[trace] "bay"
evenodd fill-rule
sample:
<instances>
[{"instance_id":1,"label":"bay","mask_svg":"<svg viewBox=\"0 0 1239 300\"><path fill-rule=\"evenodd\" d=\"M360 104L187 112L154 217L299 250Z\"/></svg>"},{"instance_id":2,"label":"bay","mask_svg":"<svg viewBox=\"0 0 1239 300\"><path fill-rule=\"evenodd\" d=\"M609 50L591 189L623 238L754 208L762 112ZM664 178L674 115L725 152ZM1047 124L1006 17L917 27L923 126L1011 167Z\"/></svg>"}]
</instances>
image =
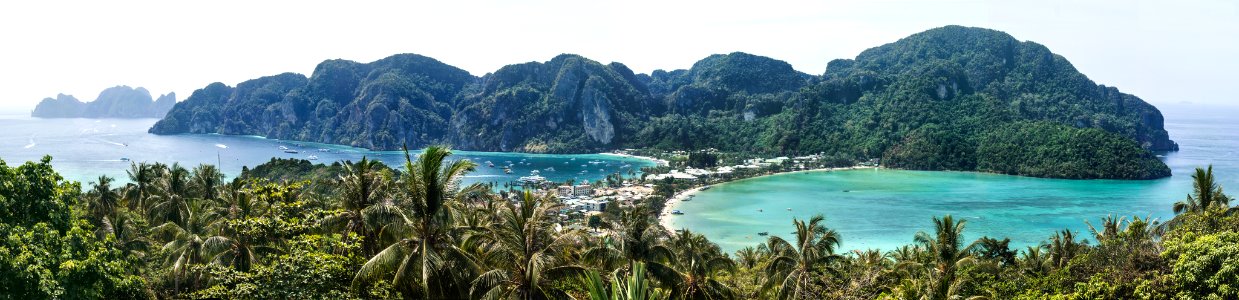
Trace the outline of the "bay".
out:
<instances>
[{"instance_id":1,"label":"bay","mask_svg":"<svg viewBox=\"0 0 1239 300\"><path fill-rule=\"evenodd\" d=\"M1165 221L1173 217L1172 204L1191 192L1191 175L1195 168L1212 164L1219 183L1230 190L1239 190L1239 120L1239 110L1233 107L1179 104L1161 106L1171 138L1180 144L1180 151L1161 154L1162 158L1172 170L1173 177L1146 181L1045 179L969 172L935 172L880 169L779 174L717 185L696 195L693 201L679 203L677 207L686 215L669 216L672 228L685 228L703 234L729 252L765 241L758 233L763 232L787 238L791 236L793 218L805 219L817 214L825 215L826 226L841 232L844 250L876 249L888 250L911 243L917 231L933 231L932 218L949 214L967 220L966 239L971 240L984 236L1012 238L1012 247L1037 245L1056 231L1067 229L1088 237L1086 220L1099 225L1101 218L1109 215L1131 217L1152 217Z\"/></svg>"},{"instance_id":2,"label":"bay","mask_svg":"<svg viewBox=\"0 0 1239 300\"><path fill-rule=\"evenodd\" d=\"M189 168L201 164L218 164L227 177L238 176L243 165L252 167L269 161L272 157L305 159L312 155L317 156L315 163L330 163L345 160L358 161L364 156L398 168L403 166L404 156L403 151L375 151L347 146L269 139L253 136L236 136L209 134L155 135L146 132L158 119L47 119L9 115L0 117L0 159L13 166L29 161L36 161L45 155L51 155L53 167L67 179L81 182L85 186L102 175L110 176L121 182L128 182L126 173L131 161L178 163ZM464 184L479 182L509 183L536 170L542 176L557 182L572 180L579 182L603 179L607 174L620 173L626 176L640 173L639 168L656 165L650 160L601 154L581 154L563 155L464 151L454 150L451 159L468 159L478 163L478 168L463 179ZM299 151L295 154L282 151L280 146ZM503 167L511 164L512 174L505 173ZM488 160L494 167L487 167Z\"/></svg>"}]
</instances>

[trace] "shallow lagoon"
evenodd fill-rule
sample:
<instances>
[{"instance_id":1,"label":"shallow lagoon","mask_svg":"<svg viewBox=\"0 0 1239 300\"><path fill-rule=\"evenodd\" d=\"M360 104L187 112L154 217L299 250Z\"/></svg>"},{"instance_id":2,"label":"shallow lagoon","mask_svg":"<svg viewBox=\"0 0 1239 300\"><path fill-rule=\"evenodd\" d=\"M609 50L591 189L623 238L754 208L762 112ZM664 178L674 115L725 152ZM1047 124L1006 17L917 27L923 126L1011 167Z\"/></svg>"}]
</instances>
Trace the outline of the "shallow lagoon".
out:
<instances>
[{"instance_id":1,"label":"shallow lagoon","mask_svg":"<svg viewBox=\"0 0 1239 300\"><path fill-rule=\"evenodd\" d=\"M967 172L937 172L886 170L863 170L782 174L722 184L697 194L693 201L680 203L678 207L685 215L670 217L673 228L687 228L705 235L729 252L764 241L758 231L789 237L792 218L807 218L819 213L825 215L827 227L839 230L843 238L843 249L888 249L911 243L915 232L932 229L932 217L951 214L968 220L966 235L969 240L983 236L1010 237L1016 247L1038 244L1056 231L1067 228L1087 235L1086 219L1095 224L1106 215L1153 217L1166 221L1172 216L1171 205L1191 191L1190 175L1195 167L1213 164L1220 184L1239 191L1239 120L1234 119L1239 110L1225 107L1176 105L1162 107L1172 139L1180 144L1181 151L1165 154L1163 158L1176 175L1165 179L1144 181L1043 179Z\"/></svg>"}]
</instances>

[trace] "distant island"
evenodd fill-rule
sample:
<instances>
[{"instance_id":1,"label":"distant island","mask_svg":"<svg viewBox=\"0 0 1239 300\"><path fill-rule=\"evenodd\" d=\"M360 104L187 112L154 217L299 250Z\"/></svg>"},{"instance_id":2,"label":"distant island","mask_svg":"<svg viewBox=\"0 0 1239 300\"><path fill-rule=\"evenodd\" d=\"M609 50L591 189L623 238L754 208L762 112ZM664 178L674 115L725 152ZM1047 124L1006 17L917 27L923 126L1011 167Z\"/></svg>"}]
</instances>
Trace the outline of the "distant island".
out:
<instances>
[{"instance_id":1,"label":"distant island","mask_svg":"<svg viewBox=\"0 0 1239 300\"><path fill-rule=\"evenodd\" d=\"M104 89L94 101L83 102L70 95L59 94L54 98L44 98L31 113L31 117L48 118L163 118L176 103L176 93L165 94L153 100L149 91L141 87L133 88L124 85Z\"/></svg>"},{"instance_id":2,"label":"distant island","mask_svg":"<svg viewBox=\"0 0 1239 300\"><path fill-rule=\"evenodd\" d=\"M1170 169L1150 152L1178 150L1163 127L1163 116L1155 107L1116 88L1096 84L1046 47L990 29L950 26L929 30L863 52L855 58L831 60L823 75L803 74L784 61L740 52L708 56L688 69L637 74L621 63L603 64L577 55L563 54L546 61L509 65L481 77L422 55L400 54L369 63L330 59L319 64L311 76L287 73L245 81L233 87L216 82L192 93L149 130L156 134L209 133L264 136L273 138L339 144L386 150L443 143L465 150L553 153L586 153L628 148L679 149L718 149L723 151L780 154L821 154L834 160L875 161L892 168L978 171L1041 177L1088 179L1092 178L1147 179L1170 176Z\"/></svg>"}]
</instances>

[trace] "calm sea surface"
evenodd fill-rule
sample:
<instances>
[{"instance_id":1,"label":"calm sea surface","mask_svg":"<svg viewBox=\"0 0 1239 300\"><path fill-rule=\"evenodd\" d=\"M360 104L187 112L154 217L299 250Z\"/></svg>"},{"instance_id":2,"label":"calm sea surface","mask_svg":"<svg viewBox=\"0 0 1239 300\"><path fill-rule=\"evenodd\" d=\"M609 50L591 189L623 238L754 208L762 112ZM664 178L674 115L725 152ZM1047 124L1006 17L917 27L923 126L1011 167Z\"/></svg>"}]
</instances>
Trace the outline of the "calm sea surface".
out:
<instances>
[{"instance_id":1,"label":"calm sea surface","mask_svg":"<svg viewBox=\"0 0 1239 300\"><path fill-rule=\"evenodd\" d=\"M985 236L1010 237L1017 246L1036 245L1057 230L1067 228L1084 233L1086 220L1096 223L1106 215L1153 217L1168 220L1172 215L1170 205L1190 192L1190 174L1195 167L1213 164L1221 185L1239 189L1239 108L1195 105L1162 105L1168 131L1182 150L1163 155L1176 176L1159 180L1141 181L1041 179L977 173L870 170L784 174L719 185L678 206L686 215L672 217L672 225L703 233L730 252L762 241L758 232L789 236L791 218L806 218L818 213L825 215L828 227L838 230L843 235L844 249L888 249L910 243L915 232L932 229L931 217L951 214L968 220L966 234L969 239ZM103 174L124 181L128 163L120 159L184 164L219 163L227 175L236 175L242 166L257 166L273 157L300 158L316 155L322 163L371 157L392 165L401 165L404 156L398 151L372 151L351 147L238 136L202 135L157 136L145 133L155 119L40 119L21 116L0 116L0 158L12 166L50 154L58 171L68 179L86 183ZM595 180L614 172L626 173L654 163L642 160L601 155L546 155L457 151L455 158L467 158L483 164L466 182L508 182L535 170L552 180ZM298 150L298 155L278 150L279 145ZM513 174L504 174L501 166L512 163ZM496 168L485 167L486 160L494 163Z\"/></svg>"},{"instance_id":2,"label":"calm sea surface","mask_svg":"<svg viewBox=\"0 0 1239 300\"><path fill-rule=\"evenodd\" d=\"M1095 224L1106 215L1152 217L1167 220L1173 216L1171 205L1191 192L1190 176L1194 168L1213 164L1215 175L1230 192L1239 190L1239 108L1193 105L1161 105L1170 137L1181 145L1181 151L1164 154L1163 160L1172 168L1174 176L1165 179L1144 181L1042 179L978 173L883 170L865 170L784 174L722 184L697 195L693 201L681 203L678 208L687 214L672 217L672 226L702 233L729 252L764 241L759 232L790 237L792 218L807 218L820 213L826 217L826 226L841 232L844 249L889 249L911 243L916 231L932 231L932 217L950 214L967 220L966 237L971 240L982 236L1009 237L1017 247L1039 244L1057 230L1070 229L1087 236L1086 219Z\"/></svg>"},{"instance_id":3,"label":"calm sea surface","mask_svg":"<svg viewBox=\"0 0 1239 300\"><path fill-rule=\"evenodd\" d=\"M10 115L0 117L0 158L11 166L39 159L44 155L52 155L53 165L60 174L70 180L80 181L85 186L101 175L107 175L127 183L126 171L131 163L123 160L172 163L176 162L188 168L200 164L218 164L228 177L237 175L243 166L255 166L268 161L273 157L306 159L311 155L317 156L316 163L330 163L342 160L358 161L364 156L379 160L393 167L403 167L404 157L402 151L373 151L345 146L266 139L259 137L212 135L156 135L145 133L157 119L44 119ZM641 167L655 165L647 160L597 154L575 155L552 155L459 151L454 151L453 159L469 159L480 164L478 169L465 178L465 183L482 182L510 182L538 170L541 176L554 181L603 179L607 174L619 172L627 176L629 171L638 172ZM280 150L280 146L300 151L294 155ZM511 164L512 174L505 174L503 166ZM496 167L487 167L486 161L492 162Z\"/></svg>"}]
</instances>

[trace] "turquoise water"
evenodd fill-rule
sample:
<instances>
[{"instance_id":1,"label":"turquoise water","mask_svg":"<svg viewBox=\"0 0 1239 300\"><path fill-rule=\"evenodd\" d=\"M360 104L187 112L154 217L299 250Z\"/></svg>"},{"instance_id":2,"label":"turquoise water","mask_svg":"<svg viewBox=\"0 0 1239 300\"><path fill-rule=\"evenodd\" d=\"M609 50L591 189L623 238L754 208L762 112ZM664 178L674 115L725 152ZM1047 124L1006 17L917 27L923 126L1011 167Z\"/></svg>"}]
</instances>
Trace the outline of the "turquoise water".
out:
<instances>
[{"instance_id":1,"label":"turquoise water","mask_svg":"<svg viewBox=\"0 0 1239 300\"><path fill-rule=\"evenodd\" d=\"M681 203L678 207L686 215L670 216L673 228L688 228L705 235L730 252L765 240L756 233L765 231L773 235L790 236L792 218L806 218L819 213L825 215L827 227L839 230L843 238L843 249L889 249L911 243L915 232L932 229L932 217L950 214L967 220L966 238L973 239L983 236L1009 237L1017 247L1038 244L1056 231L1066 228L1086 234L1085 219L1097 225L1099 218L1109 215L1152 217L1167 220L1173 216L1170 206L1191 191L1190 175L1195 167L1213 164L1220 183L1231 190L1239 190L1239 121L1239 109L1196 105L1161 106L1167 120L1166 127L1181 147L1181 151L1165 154L1163 158L1175 175L1166 179L1142 181L1098 180L1059 180L964 172L938 172L887 170L863 170L783 174L722 184L697 194L693 201Z\"/></svg>"},{"instance_id":2,"label":"turquoise water","mask_svg":"<svg viewBox=\"0 0 1239 300\"><path fill-rule=\"evenodd\" d=\"M238 175L242 166L254 166L268 161L273 157L304 159L313 154L318 157L317 163L330 163L342 160L358 160L365 156L398 167L403 165L404 157L402 151L375 151L345 146L275 140L258 137L214 135L153 135L145 132L157 119L43 119L20 116L0 116L0 159L11 165L39 159L44 155L53 155L53 167L68 179L86 183L94 181L100 175L112 176L123 182L127 181L126 171L130 163L123 160L172 163L177 162L188 167L204 163L218 164L227 176ZM631 171L638 172L641 167L655 165L647 160L598 154L562 155L454 151L453 159L471 159L481 165L464 179L464 183L485 182L509 182L538 170L541 176L554 181L603 179L608 174L619 172L626 175ZM297 154L284 153L279 146L299 150ZM512 164L512 174L504 174L503 167ZM485 161L492 161L496 167L486 167Z\"/></svg>"}]
</instances>

